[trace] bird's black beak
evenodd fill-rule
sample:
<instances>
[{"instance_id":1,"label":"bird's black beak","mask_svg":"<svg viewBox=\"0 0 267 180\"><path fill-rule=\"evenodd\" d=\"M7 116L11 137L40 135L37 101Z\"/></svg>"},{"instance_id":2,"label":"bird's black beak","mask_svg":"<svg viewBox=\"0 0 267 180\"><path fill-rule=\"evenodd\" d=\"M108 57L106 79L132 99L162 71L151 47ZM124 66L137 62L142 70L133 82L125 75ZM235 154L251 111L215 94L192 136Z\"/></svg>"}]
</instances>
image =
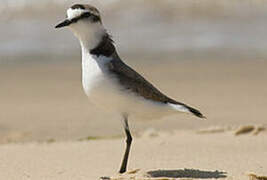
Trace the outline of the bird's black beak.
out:
<instances>
[{"instance_id":1,"label":"bird's black beak","mask_svg":"<svg viewBox=\"0 0 267 180\"><path fill-rule=\"evenodd\" d=\"M65 20L57 25L56 24L55 28L59 28L67 26L71 24L72 22L69 20L67 19Z\"/></svg>"}]
</instances>

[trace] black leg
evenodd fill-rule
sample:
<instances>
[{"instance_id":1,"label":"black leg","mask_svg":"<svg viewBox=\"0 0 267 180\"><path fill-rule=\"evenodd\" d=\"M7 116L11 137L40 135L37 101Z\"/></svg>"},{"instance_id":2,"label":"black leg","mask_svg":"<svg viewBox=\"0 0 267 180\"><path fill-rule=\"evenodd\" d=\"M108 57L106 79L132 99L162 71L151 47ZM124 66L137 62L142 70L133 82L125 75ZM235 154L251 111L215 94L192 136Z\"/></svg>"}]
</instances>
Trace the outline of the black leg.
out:
<instances>
[{"instance_id":1,"label":"black leg","mask_svg":"<svg viewBox=\"0 0 267 180\"><path fill-rule=\"evenodd\" d=\"M129 129L128 120L127 116L124 116L124 128L126 136L126 148L125 152L121 166L119 173L123 173L126 172L127 168L127 164L130 150L132 139L132 137Z\"/></svg>"}]
</instances>

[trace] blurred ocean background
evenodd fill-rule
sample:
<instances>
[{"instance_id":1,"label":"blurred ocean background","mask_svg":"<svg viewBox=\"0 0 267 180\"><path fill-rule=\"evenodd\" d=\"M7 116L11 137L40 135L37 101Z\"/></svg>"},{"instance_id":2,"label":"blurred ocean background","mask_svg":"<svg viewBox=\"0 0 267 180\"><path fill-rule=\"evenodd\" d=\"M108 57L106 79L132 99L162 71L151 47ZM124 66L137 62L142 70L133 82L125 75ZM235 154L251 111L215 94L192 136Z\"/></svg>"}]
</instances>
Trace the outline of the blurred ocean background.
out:
<instances>
[{"instance_id":1,"label":"blurred ocean background","mask_svg":"<svg viewBox=\"0 0 267 180\"><path fill-rule=\"evenodd\" d=\"M79 56L79 46L78 42L68 30L58 30L54 29L54 25L65 17L66 9L74 3L90 3L96 6L101 11L104 23L106 27L112 35L121 54L128 55L152 57L156 56L175 55L176 61L190 58L199 60L203 59L234 60L246 60L265 59L267 56L267 37L266 33L267 27L267 3L263 0L224 0L220 1L208 0L133 0L108 0L102 1L98 0L86 1L60 0L0 0L0 63L4 64L15 63L22 63L22 61L53 63L53 62L63 60L67 57L71 61L76 61L75 57Z\"/></svg>"}]
</instances>

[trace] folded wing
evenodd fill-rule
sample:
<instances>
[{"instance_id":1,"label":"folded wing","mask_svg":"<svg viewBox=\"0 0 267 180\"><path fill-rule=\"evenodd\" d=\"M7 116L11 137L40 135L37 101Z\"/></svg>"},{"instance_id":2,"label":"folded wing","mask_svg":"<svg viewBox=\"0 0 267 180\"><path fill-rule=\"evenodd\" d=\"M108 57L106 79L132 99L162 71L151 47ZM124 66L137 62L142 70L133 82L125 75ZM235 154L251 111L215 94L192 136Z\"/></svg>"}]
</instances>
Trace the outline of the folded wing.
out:
<instances>
[{"instance_id":1,"label":"folded wing","mask_svg":"<svg viewBox=\"0 0 267 180\"><path fill-rule=\"evenodd\" d=\"M127 65L117 57L108 64L109 72L114 75L118 78L119 82L124 88L133 92L140 96L144 97L146 99L168 105L175 110L182 112L189 113L201 118L205 118L200 111L185 104L174 100L168 97L161 92L149 82L134 70L130 67Z\"/></svg>"}]
</instances>

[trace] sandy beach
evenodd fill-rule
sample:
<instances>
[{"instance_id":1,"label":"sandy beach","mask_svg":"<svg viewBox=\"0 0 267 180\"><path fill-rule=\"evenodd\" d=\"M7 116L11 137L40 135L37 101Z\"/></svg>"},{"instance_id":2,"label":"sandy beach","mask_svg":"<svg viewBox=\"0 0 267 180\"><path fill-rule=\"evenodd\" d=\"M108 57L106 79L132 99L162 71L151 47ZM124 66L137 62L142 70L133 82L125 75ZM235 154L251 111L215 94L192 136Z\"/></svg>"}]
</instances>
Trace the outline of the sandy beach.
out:
<instances>
[{"instance_id":1,"label":"sandy beach","mask_svg":"<svg viewBox=\"0 0 267 180\"><path fill-rule=\"evenodd\" d=\"M106 176L115 179L163 179L164 175L169 178L210 179L216 178L236 180L244 180L250 178L246 175L251 172L259 176L267 175L266 147L266 119L265 115L267 103L266 69L267 65L265 61L257 60L253 62L249 61L200 61L167 61L168 63L151 66L150 62L142 63L129 60L130 64L165 92L180 100L196 106L207 116L207 120L200 120L194 117L181 114L156 121L139 121L131 120L130 124L134 135L134 141L129 164L129 170L141 169L137 173L119 175L117 173L125 146L122 128L120 121L116 115L105 114L91 105L87 100L81 88L79 62L51 65L39 64L28 66L8 65L1 69L1 107L2 111L0 125L1 129L0 164L1 168L0 179L98 179ZM248 125L248 132L243 134L235 135L239 127ZM254 135L258 128L263 130ZM146 173L152 171L152 178Z\"/></svg>"},{"instance_id":2,"label":"sandy beach","mask_svg":"<svg viewBox=\"0 0 267 180\"><path fill-rule=\"evenodd\" d=\"M124 146L122 139L97 140L74 142L76 141L65 142L16 144L2 145L0 149L1 170L0 179L53 179L57 180L70 179L97 179L104 177L103 179L123 180L132 179L159 179L163 180L172 179L211 179L240 180L249 180L248 173L254 173L259 176L267 174L266 167L267 163L266 140L267 134L263 133L256 136L249 134L236 137L231 131L227 132L219 133L198 134L194 132L182 131L171 133L158 133L151 136L140 137L134 140L133 147L131 154L129 168L129 172L121 175L117 174Z\"/></svg>"}]
</instances>

